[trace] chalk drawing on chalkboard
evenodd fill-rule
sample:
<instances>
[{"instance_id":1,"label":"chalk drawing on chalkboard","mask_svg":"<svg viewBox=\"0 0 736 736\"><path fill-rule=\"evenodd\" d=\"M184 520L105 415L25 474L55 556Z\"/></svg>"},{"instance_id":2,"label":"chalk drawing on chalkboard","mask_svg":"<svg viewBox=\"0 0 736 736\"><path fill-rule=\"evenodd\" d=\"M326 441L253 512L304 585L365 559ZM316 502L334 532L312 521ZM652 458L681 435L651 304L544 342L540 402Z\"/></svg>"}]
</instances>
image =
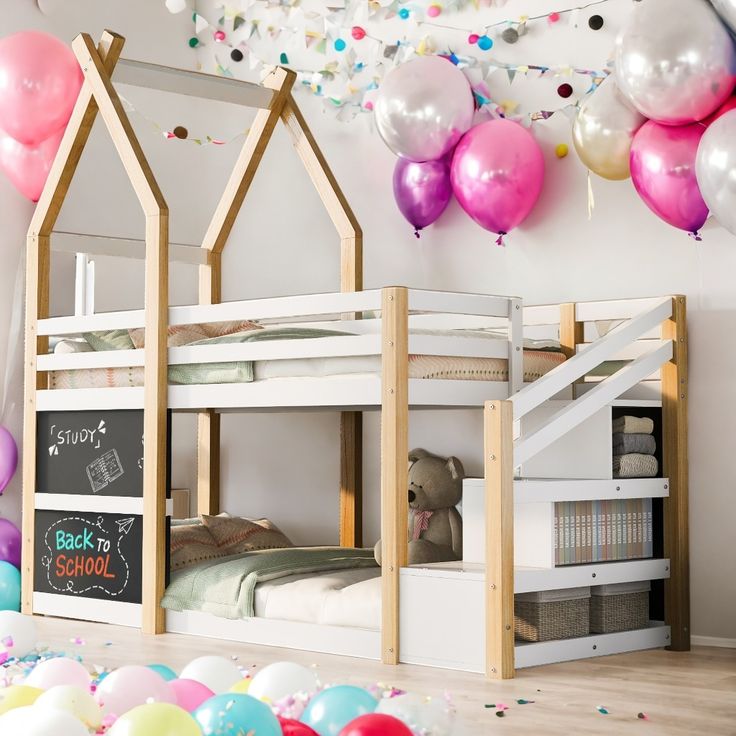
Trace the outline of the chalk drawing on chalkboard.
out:
<instances>
[{"instance_id":1,"label":"chalk drawing on chalkboard","mask_svg":"<svg viewBox=\"0 0 736 736\"><path fill-rule=\"evenodd\" d=\"M112 449L93 461L86 467L86 471L93 493L99 492L124 474L124 471L117 450Z\"/></svg>"},{"instance_id":2,"label":"chalk drawing on chalkboard","mask_svg":"<svg viewBox=\"0 0 736 736\"><path fill-rule=\"evenodd\" d=\"M124 536L129 533L135 520L133 517L117 521L118 529L119 533Z\"/></svg>"},{"instance_id":3,"label":"chalk drawing on chalkboard","mask_svg":"<svg viewBox=\"0 0 736 736\"><path fill-rule=\"evenodd\" d=\"M120 548L121 542L132 526L134 518L118 521L119 536L114 547L124 566L125 572L121 582L116 575L109 575L109 556L112 545L111 535L104 527L104 518L98 517L95 523L78 516L70 516L58 520L49 526L44 536L44 542L49 552L41 558L42 564L46 569L48 584L56 591L81 595L95 589L103 592L112 597L120 596L125 590L130 578L130 567ZM110 584L82 583L83 587L75 588L75 577L111 580ZM70 522L79 522L83 525L81 533L74 534L63 527ZM55 584L52 567L57 577L70 577L62 588ZM127 530L123 532L120 524L128 525ZM112 585L117 580L117 586Z\"/></svg>"}]
</instances>

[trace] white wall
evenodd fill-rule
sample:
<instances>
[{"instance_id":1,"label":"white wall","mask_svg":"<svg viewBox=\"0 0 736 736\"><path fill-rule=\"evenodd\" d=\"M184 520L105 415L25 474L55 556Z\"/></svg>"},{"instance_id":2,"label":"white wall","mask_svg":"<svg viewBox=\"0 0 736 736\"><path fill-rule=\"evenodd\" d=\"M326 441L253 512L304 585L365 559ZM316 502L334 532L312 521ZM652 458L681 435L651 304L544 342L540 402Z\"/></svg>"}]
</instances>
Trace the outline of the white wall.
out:
<instances>
[{"instance_id":1,"label":"white wall","mask_svg":"<svg viewBox=\"0 0 736 736\"><path fill-rule=\"evenodd\" d=\"M591 222L587 218L586 174L573 153L562 161L554 158L554 144L569 140L569 122L562 114L534 127L548 164L545 188L535 212L501 249L453 203L440 222L417 241L391 201L392 156L372 130L368 115L347 126L322 113L321 102L300 93L298 101L364 228L366 287L397 283L416 287L516 294L533 303L678 293L689 297L691 341L690 452L693 633L736 639L736 579L727 573L735 568L736 556L731 540L736 503L732 490L732 439L736 434L736 388L731 378L736 346L729 333L736 306L732 275L736 270L736 240L715 224L706 225L701 245L660 222L639 200L629 182L609 183L595 178L596 207ZM337 538L338 424L335 414L227 415L224 420L223 486L225 508L237 513L269 515L297 541L334 542ZM228 299L337 289L339 243L283 132L276 132L225 254L224 297ZM133 117L172 209L172 238L193 243L200 239L236 154L238 145L198 148L190 144L163 141L145 121ZM186 16L164 17L156 0L137 0L137 15L127 12L132 3L67 3L67 7L86 6L91 15L55 19L57 33L69 39L73 29L119 14L116 25L130 36L129 56L174 64L194 62L185 44L191 30ZM564 63L601 67L608 57L616 28L632 5L625 0L614 0L598 9L607 23L599 33L565 26L543 34L532 32L515 47L498 48L499 58L546 64ZM110 163L117 177L106 191L90 166L82 170L68 225L99 227L110 233L135 234L137 209L118 170ZM481 472L481 425L479 412L425 412L412 420L410 444L460 456L470 474ZM192 134L229 138L248 125L242 110L226 106L189 106L185 101L129 92L138 109L165 126L187 124ZM368 414L365 423L365 513L368 542L378 536L378 415ZM141 282L137 265L117 264L97 290L101 309L139 304ZM498 99L513 98L537 109L561 106L552 81L517 78L512 87L495 79L490 89ZM2 256L15 248L31 209L1 180ZM194 488L193 417L177 420L173 467L175 485ZM172 302L195 298L193 273L172 271ZM20 28L43 24L23 0L7 0L19 9L10 15ZM513 17L529 11L531 3L512 0L503 9L484 11L483 19ZM8 274L0 270L0 326L6 322ZM214 44L209 44L199 55L206 70ZM211 16L212 0L199 0L200 11ZM100 161L113 162L100 140ZM552 9L551 2L538 0L533 9ZM16 503L16 490L0 503ZM577 80L576 89L585 90L585 81ZM2 515L16 510L0 505Z\"/></svg>"}]
</instances>

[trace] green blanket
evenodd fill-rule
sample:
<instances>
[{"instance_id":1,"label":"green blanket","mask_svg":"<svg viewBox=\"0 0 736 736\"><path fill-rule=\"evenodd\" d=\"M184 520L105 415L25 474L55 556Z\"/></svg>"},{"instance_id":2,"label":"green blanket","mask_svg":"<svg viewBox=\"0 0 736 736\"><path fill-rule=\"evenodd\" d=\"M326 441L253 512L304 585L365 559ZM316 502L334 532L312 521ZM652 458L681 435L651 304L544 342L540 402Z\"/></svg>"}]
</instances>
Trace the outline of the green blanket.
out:
<instances>
[{"instance_id":1,"label":"green blanket","mask_svg":"<svg viewBox=\"0 0 736 736\"><path fill-rule=\"evenodd\" d=\"M254 378L254 368L252 360L225 362L173 365L169 367L168 376L170 384L187 385L252 382ZM313 328L286 327L288 328L272 328L260 330L252 330L219 337L205 339L189 343L190 346L236 343L245 343L278 340L309 339L336 336L345 336L353 333Z\"/></svg>"},{"instance_id":2,"label":"green blanket","mask_svg":"<svg viewBox=\"0 0 736 736\"><path fill-rule=\"evenodd\" d=\"M173 573L161 605L165 608L178 611L191 610L206 612L225 618L236 619L254 616L254 592L257 583L296 574L314 573L342 569L376 567L373 550L335 547L304 547L254 551L210 561Z\"/></svg>"}]
</instances>

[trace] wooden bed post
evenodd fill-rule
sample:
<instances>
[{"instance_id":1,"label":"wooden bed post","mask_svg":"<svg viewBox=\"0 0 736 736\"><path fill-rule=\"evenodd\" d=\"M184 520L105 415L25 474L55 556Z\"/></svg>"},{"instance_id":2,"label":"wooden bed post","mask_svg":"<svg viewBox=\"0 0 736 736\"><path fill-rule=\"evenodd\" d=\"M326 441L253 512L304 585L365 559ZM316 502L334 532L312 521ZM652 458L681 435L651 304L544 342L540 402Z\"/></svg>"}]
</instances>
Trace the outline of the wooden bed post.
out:
<instances>
[{"instance_id":1,"label":"wooden bed post","mask_svg":"<svg viewBox=\"0 0 736 736\"><path fill-rule=\"evenodd\" d=\"M344 293L363 290L363 271L362 230L350 206L291 94L282 110L281 117L292 139L293 144L309 175L341 239L341 267L340 288ZM341 412L340 429L340 545L347 547L362 547L362 411ZM361 315L344 315L349 319L359 319Z\"/></svg>"},{"instance_id":2,"label":"wooden bed post","mask_svg":"<svg viewBox=\"0 0 736 736\"><path fill-rule=\"evenodd\" d=\"M408 564L408 494L407 483L408 435L408 290L402 287L390 287L382 290L382 392L381 431L381 528L382 550L382 661L387 664L397 664L399 660L399 589L400 569Z\"/></svg>"},{"instance_id":3,"label":"wooden bed post","mask_svg":"<svg viewBox=\"0 0 736 736\"><path fill-rule=\"evenodd\" d=\"M663 432L663 475L669 479L669 497L664 500L664 554L670 561L670 577L665 582L665 621L671 628L671 650L688 651L690 647L689 539L688 510L688 433L687 429L688 381L686 298L679 294L672 299L672 317L662 324L662 338L673 340L673 358L661 368Z\"/></svg>"},{"instance_id":4,"label":"wooden bed post","mask_svg":"<svg viewBox=\"0 0 736 736\"><path fill-rule=\"evenodd\" d=\"M36 389L45 387L45 377L36 373L37 355L47 353L48 337L36 337L38 320L49 316L50 237L98 112L98 108L89 83L84 81L58 152L28 230L26 264L26 295L24 383L24 422L22 476L23 482L22 499L23 507L22 530L22 584L21 607L24 614L33 613L35 521L36 444ZM124 46L124 38L105 30L98 46L98 52L107 73L112 73Z\"/></svg>"},{"instance_id":5,"label":"wooden bed post","mask_svg":"<svg viewBox=\"0 0 736 736\"><path fill-rule=\"evenodd\" d=\"M559 334L561 351L568 359L575 356L577 345L584 343L584 323L576 320L576 303L572 302L560 304L560 323ZM570 387L570 396L576 399L575 386L575 382Z\"/></svg>"},{"instance_id":6,"label":"wooden bed post","mask_svg":"<svg viewBox=\"0 0 736 736\"><path fill-rule=\"evenodd\" d=\"M144 415L143 537L142 629L146 633L162 633L165 627L164 610L159 606L165 587L167 555L165 525L167 466L167 411L168 371L167 352L168 299L168 208L101 58L88 35L80 34L71 44L89 84L109 133L144 212L146 220L145 304Z\"/></svg>"},{"instance_id":7,"label":"wooden bed post","mask_svg":"<svg viewBox=\"0 0 736 736\"><path fill-rule=\"evenodd\" d=\"M486 402L484 410L484 445L486 526L486 657L485 672L487 677L493 679L505 679L514 677L514 580L513 435L513 404L509 401L494 400Z\"/></svg>"}]
</instances>

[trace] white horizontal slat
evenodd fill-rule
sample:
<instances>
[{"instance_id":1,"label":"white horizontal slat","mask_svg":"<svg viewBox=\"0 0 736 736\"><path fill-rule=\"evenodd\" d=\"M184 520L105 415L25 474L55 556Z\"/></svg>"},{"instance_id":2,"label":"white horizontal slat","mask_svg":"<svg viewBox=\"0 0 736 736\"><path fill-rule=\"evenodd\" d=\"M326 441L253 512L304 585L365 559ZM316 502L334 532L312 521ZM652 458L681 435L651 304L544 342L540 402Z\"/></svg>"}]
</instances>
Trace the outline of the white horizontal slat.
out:
<instances>
[{"instance_id":1,"label":"white horizontal slat","mask_svg":"<svg viewBox=\"0 0 736 736\"><path fill-rule=\"evenodd\" d=\"M121 58L115 67L113 79L116 83L165 91L172 93L235 104L256 108L268 109L274 93L273 90L253 83L220 76L215 76L187 70L161 66L150 63Z\"/></svg>"},{"instance_id":2,"label":"white horizontal slat","mask_svg":"<svg viewBox=\"0 0 736 736\"><path fill-rule=\"evenodd\" d=\"M670 627L653 621L649 628L606 634L594 634L583 637L534 643L515 644L515 665L517 669L620 653L665 647L670 644Z\"/></svg>"},{"instance_id":3,"label":"white horizontal slat","mask_svg":"<svg viewBox=\"0 0 736 736\"><path fill-rule=\"evenodd\" d=\"M34 499L34 506L36 510L112 513L143 515L143 497L105 496L85 494L59 493L36 493ZM167 499L165 512L167 516L173 515L173 503L172 499Z\"/></svg>"},{"instance_id":4,"label":"white horizontal slat","mask_svg":"<svg viewBox=\"0 0 736 736\"><path fill-rule=\"evenodd\" d=\"M521 593L596 585L602 585L670 578L670 559L642 559L611 562L563 566L552 568L529 568L515 567L514 588L515 593Z\"/></svg>"},{"instance_id":5,"label":"white horizontal slat","mask_svg":"<svg viewBox=\"0 0 736 736\"><path fill-rule=\"evenodd\" d=\"M661 346L665 341L657 339L650 339L648 340L638 340L631 343L607 358L606 361L613 361L632 360L641 356ZM576 345L576 353L581 353L590 348L594 343L585 343Z\"/></svg>"},{"instance_id":6,"label":"white horizontal slat","mask_svg":"<svg viewBox=\"0 0 736 736\"><path fill-rule=\"evenodd\" d=\"M514 405L514 420L519 419L581 377L635 340L644 332L671 316L671 301L667 299L661 301L646 313L638 315L626 323L620 325L586 349L548 372L544 377L511 398Z\"/></svg>"},{"instance_id":7,"label":"white horizontal slat","mask_svg":"<svg viewBox=\"0 0 736 736\"><path fill-rule=\"evenodd\" d=\"M144 389L140 387L126 387L122 388L57 389L36 391L36 405L37 411L94 410L137 409L142 409L144 405Z\"/></svg>"},{"instance_id":8,"label":"white horizontal slat","mask_svg":"<svg viewBox=\"0 0 736 736\"><path fill-rule=\"evenodd\" d=\"M576 320L582 322L604 320L630 319L644 312L653 308L665 300L671 304L672 297L663 297L602 301L580 302L576 303Z\"/></svg>"},{"instance_id":9,"label":"white horizontal slat","mask_svg":"<svg viewBox=\"0 0 736 736\"><path fill-rule=\"evenodd\" d=\"M131 329L144 327L145 321L145 310L126 310L83 316L55 317L38 321L38 334L43 336L62 335L79 335L85 332L100 331L119 329Z\"/></svg>"},{"instance_id":10,"label":"white horizontal slat","mask_svg":"<svg viewBox=\"0 0 736 736\"><path fill-rule=\"evenodd\" d=\"M457 313L467 315L476 315L502 317L508 317L510 297L475 294L409 289L408 294L409 311L451 313Z\"/></svg>"},{"instance_id":11,"label":"white horizontal slat","mask_svg":"<svg viewBox=\"0 0 736 736\"><path fill-rule=\"evenodd\" d=\"M145 350L141 349L133 349L129 350L113 350L73 353L54 353L37 356L37 368L38 372L69 370L129 367L144 366Z\"/></svg>"},{"instance_id":12,"label":"white horizontal slat","mask_svg":"<svg viewBox=\"0 0 736 736\"><path fill-rule=\"evenodd\" d=\"M618 479L610 480L588 479L579 480L537 479L522 479L514 481L514 503L528 503L614 499L669 497L669 480L665 478L636 479Z\"/></svg>"},{"instance_id":13,"label":"white horizontal slat","mask_svg":"<svg viewBox=\"0 0 736 736\"><path fill-rule=\"evenodd\" d=\"M315 294L226 302L213 305L199 305L170 307L169 312L169 325L181 325L205 322L240 320L284 319L296 317L315 315L327 315L375 310L381 308L381 289L356 292Z\"/></svg>"},{"instance_id":14,"label":"white horizontal slat","mask_svg":"<svg viewBox=\"0 0 736 736\"><path fill-rule=\"evenodd\" d=\"M631 362L556 413L536 430L515 442L514 453L514 467L518 467L557 439L565 434L631 387L649 375L672 357L672 343L668 340L656 350Z\"/></svg>"},{"instance_id":15,"label":"white horizontal slat","mask_svg":"<svg viewBox=\"0 0 736 736\"><path fill-rule=\"evenodd\" d=\"M87 597L35 592L33 592L33 613L37 614L91 621L140 628L142 619L142 608L140 604L97 599Z\"/></svg>"},{"instance_id":16,"label":"white horizontal slat","mask_svg":"<svg viewBox=\"0 0 736 736\"><path fill-rule=\"evenodd\" d=\"M54 251L91 254L142 260L146 253L145 241L140 239L55 231L51 239L51 246ZM208 251L200 246L176 243L169 243L168 250L169 260L196 265L206 264L208 260Z\"/></svg>"},{"instance_id":17,"label":"white horizontal slat","mask_svg":"<svg viewBox=\"0 0 736 736\"><path fill-rule=\"evenodd\" d=\"M409 354L414 355L454 356L486 358L508 358L509 343L502 339L454 336L411 335L409 334Z\"/></svg>"},{"instance_id":18,"label":"white horizontal slat","mask_svg":"<svg viewBox=\"0 0 736 736\"><path fill-rule=\"evenodd\" d=\"M555 325L559 325L560 319L560 305L527 305L523 307L523 322L525 326Z\"/></svg>"}]
</instances>

